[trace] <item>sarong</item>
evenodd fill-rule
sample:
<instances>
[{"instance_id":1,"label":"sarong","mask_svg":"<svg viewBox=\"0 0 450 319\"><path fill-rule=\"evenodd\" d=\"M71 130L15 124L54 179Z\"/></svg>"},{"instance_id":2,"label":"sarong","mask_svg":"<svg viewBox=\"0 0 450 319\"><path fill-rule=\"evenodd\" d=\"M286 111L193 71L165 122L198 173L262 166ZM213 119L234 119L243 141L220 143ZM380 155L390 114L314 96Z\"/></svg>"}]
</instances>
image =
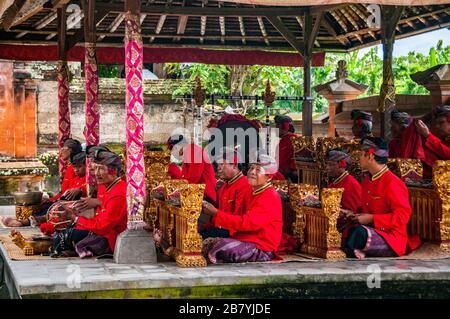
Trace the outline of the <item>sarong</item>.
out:
<instances>
[{"instance_id":1,"label":"sarong","mask_svg":"<svg viewBox=\"0 0 450 319\"><path fill-rule=\"evenodd\" d=\"M344 249L348 256L353 257L360 259L367 257L396 257L396 254L385 241L382 236L377 233L373 228L365 226L360 226L349 229L349 237L345 240Z\"/></svg>"},{"instance_id":2,"label":"sarong","mask_svg":"<svg viewBox=\"0 0 450 319\"><path fill-rule=\"evenodd\" d=\"M230 237L229 232L227 229L221 228L212 227L204 229L203 228L200 232L200 236L201 235L203 240L204 240L211 237L215 237L226 238Z\"/></svg>"},{"instance_id":3,"label":"sarong","mask_svg":"<svg viewBox=\"0 0 450 319\"><path fill-rule=\"evenodd\" d=\"M236 263L245 262L268 261L272 260L274 258L274 254L271 252L266 252L258 249L254 243L246 242L242 242L238 240L230 238L223 238L215 243L215 245L209 250L208 255L208 259L212 264L221 263Z\"/></svg>"},{"instance_id":4,"label":"sarong","mask_svg":"<svg viewBox=\"0 0 450 319\"><path fill-rule=\"evenodd\" d=\"M84 258L88 257L105 255L108 254L113 254L109 246L108 240L104 237L91 233L89 235L80 241L75 245L75 250L80 258Z\"/></svg>"},{"instance_id":5,"label":"sarong","mask_svg":"<svg viewBox=\"0 0 450 319\"><path fill-rule=\"evenodd\" d=\"M75 251L75 245L80 241L89 235L89 231L83 230L74 229L72 225L64 230L58 231L54 234L53 241L53 251L52 256L57 257L66 254L63 252Z\"/></svg>"}]
</instances>

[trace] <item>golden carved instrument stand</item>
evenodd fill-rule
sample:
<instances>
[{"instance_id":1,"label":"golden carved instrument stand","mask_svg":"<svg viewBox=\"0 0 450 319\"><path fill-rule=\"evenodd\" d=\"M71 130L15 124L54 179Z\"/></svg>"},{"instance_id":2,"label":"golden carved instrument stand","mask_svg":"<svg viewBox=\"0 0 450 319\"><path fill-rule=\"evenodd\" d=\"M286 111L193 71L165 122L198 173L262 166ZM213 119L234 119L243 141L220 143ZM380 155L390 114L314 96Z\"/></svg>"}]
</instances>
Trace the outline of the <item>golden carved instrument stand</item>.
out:
<instances>
[{"instance_id":1,"label":"golden carved instrument stand","mask_svg":"<svg viewBox=\"0 0 450 319\"><path fill-rule=\"evenodd\" d=\"M349 171L355 178L359 179L361 175L361 170L359 166L359 146L358 141L354 140L349 141L341 138L327 137L320 137L314 140L312 137L297 136L292 138L292 142L296 159L297 173L302 184L317 185L320 189L326 185L326 164L325 157L328 150L340 147L346 150L350 156L352 160ZM297 158L299 155L303 157L310 157L311 161L302 160Z\"/></svg>"},{"instance_id":2,"label":"golden carved instrument stand","mask_svg":"<svg viewBox=\"0 0 450 319\"><path fill-rule=\"evenodd\" d=\"M340 205L343 189L341 188L323 188L321 194L321 208L308 207L303 205L303 198L309 195L318 195L318 190L315 185L300 185L297 187L291 187L291 201L297 212L297 216L294 228L296 237L302 242L301 252L317 257L328 259L345 259L345 254L341 249L341 235L338 231L336 225L340 210Z\"/></svg>"},{"instance_id":3,"label":"golden carved instrument stand","mask_svg":"<svg viewBox=\"0 0 450 319\"><path fill-rule=\"evenodd\" d=\"M28 256L44 254L49 253L50 249L52 246L53 242L51 239L45 240L35 240L29 239L24 237L20 232L13 229L10 234L13 242L20 248L21 248L25 255Z\"/></svg>"},{"instance_id":4,"label":"golden carved instrument stand","mask_svg":"<svg viewBox=\"0 0 450 319\"><path fill-rule=\"evenodd\" d=\"M170 162L170 153L166 151L144 151L145 172L146 184L146 194L150 194L152 189L156 187L164 181L166 180L170 180L170 177L167 173L168 166ZM144 217L144 221L148 222L154 229L154 224L157 218L157 212L155 200L151 196L147 196L145 206Z\"/></svg>"},{"instance_id":5,"label":"golden carved instrument stand","mask_svg":"<svg viewBox=\"0 0 450 319\"><path fill-rule=\"evenodd\" d=\"M26 220L33 215L33 214L38 212L41 206L40 204L36 205L17 205L15 206L16 218L18 220Z\"/></svg>"},{"instance_id":6,"label":"golden carved instrument stand","mask_svg":"<svg viewBox=\"0 0 450 319\"><path fill-rule=\"evenodd\" d=\"M155 200L157 207L159 226L163 234L163 238L168 242L170 247L166 250L166 254L175 259L178 266L183 267L204 267L207 265L206 260L201 254L202 244L202 239L198 231L198 219L201 215L205 184L187 184L186 181L178 180L168 181L162 182L165 188L166 200L168 195L177 190L180 190L180 206L176 206L166 201Z\"/></svg>"},{"instance_id":7,"label":"golden carved instrument stand","mask_svg":"<svg viewBox=\"0 0 450 319\"><path fill-rule=\"evenodd\" d=\"M419 234L422 239L439 244L441 249L446 251L450 251L450 161L437 161L433 167L433 187L431 188L408 186L410 200L412 211L409 227L409 233L415 234Z\"/></svg>"}]
</instances>

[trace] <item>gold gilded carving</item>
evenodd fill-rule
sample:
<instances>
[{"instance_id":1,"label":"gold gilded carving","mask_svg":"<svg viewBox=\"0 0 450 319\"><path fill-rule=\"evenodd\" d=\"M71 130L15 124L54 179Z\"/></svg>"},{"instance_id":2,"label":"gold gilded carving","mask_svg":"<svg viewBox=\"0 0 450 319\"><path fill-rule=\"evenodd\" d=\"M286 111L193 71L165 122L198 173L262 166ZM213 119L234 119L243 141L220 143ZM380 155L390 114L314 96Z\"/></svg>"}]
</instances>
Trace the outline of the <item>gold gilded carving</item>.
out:
<instances>
[{"instance_id":1,"label":"gold gilded carving","mask_svg":"<svg viewBox=\"0 0 450 319\"><path fill-rule=\"evenodd\" d=\"M21 248L26 256L36 255L41 254L48 253L53 243L51 239L47 240L43 240L33 241L35 240L25 238L21 233L13 229L10 234L13 242L20 248Z\"/></svg>"},{"instance_id":2,"label":"gold gilded carving","mask_svg":"<svg viewBox=\"0 0 450 319\"><path fill-rule=\"evenodd\" d=\"M174 258L178 266L183 267L206 267L206 259L201 255L202 243L202 239L198 231L198 219L201 212L205 186L204 184L189 184L184 180L169 180L163 182L165 198L168 199L168 195L178 191L180 192L180 206L174 206L166 202L155 199L156 204L159 212L159 225L163 233L163 237L165 237L171 247L164 252Z\"/></svg>"},{"instance_id":3,"label":"gold gilded carving","mask_svg":"<svg viewBox=\"0 0 450 319\"><path fill-rule=\"evenodd\" d=\"M411 159L393 158L389 158L388 165L391 171L399 177L403 179L407 177L415 178L417 179L422 178L423 174L423 167L421 161L417 159Z\"/></svg>"},{"instance_id":4,"label":"gold gilded carving","mask_svg":"<svg viewBox=\"0 0 450 319\"><path fill-rule=\"evenodd\" d=\"M316 185L300 184L289 184L290 202L292 206L296 213L296 217L294 222L292 226L294 238L298 240L301 245L305 240L305 218L303 210L303 206L304 202L307 197L312 197L319 198L319 190Z\"/></svg>"},{"instance_id":5,"label":"gold gilded carving","mask_svg":"<svg viewBox=\"0 0 450 319\"><path fill-rule=\"evenodd\" d=\"M272 181L272 184L275 189L279 192L280 191L286 193L290 192L289 191L289 182L285 180L275 180L277 181Z\"/></svg>"},{"instance_id":6,"label":"gold gilded carving","mask_svg":"<svg viewBox=\"0 0 450 319\"><path fill-rule=\"evenodd\" d=\"M167 168L170 162L170 152L154 151L144 151L144 155L146 186L146 193L149 195L152 189L158 186L161 182L170 178L167 173ZM151 196L147 196L145 213L144 216L144 220L148 222L152 225L152 229L154 229L155 222L157 218L157 210L155 200Z\"/></svg>"},{"instance_id":7,"label":"gold gilded carving","mask_svg":"<svg viewBox=\"0 0 450 319\"><path fill-rule=\"evenodd\" d=\"M302 151L306 151L313 155L314 157L315 153L315 141L313 137L305 136L295 136L291 138L291 140L294 150L294 154L301 153Z\"/></svg>"},{"instance_id":8,"label":"gold gilded carving","mask_svg":"<svg viewBox=\"0 0 450 319\"><path fill-rule=\"evenodd\" d=\"M315 208L304 206L300 207L303 213L305 224L306 234L304 243L301 248L302 252L313 255L317 257L329 259L341 259L345 258L344 252L340 249L341 243L341 235L338 231L336 226L340 203L343 191L341 188L335 189L326 188L322 190L321 197L322 208Z\"/></svg>"},{"instance_id":9,"label":"gold gilded carving","mask_svg":"<svg viewBox=\"0 0 450 319\"><path fill-rule=\"evenodd\" d=\"M440 221L439 219L439 224L441 239L441 248L447 251L450 251L450 181L450 161L436 161L433 167L433 183L434 187L440 198L441 202L441 207L442 211Z\"/></svg>"},{"instance_id":10,"label":"gold gilded carving","mask_svg":"<svg viewBox=\"0 0 450 319\"><path fill-rule=\"evenodd\" d=\"M28 206L22 205L16 205L15 207L16 215L16 219L19 220L26 220L30 217L35 213L39 211L40 205L26 205Z\"/></svg>"}]
</instances>

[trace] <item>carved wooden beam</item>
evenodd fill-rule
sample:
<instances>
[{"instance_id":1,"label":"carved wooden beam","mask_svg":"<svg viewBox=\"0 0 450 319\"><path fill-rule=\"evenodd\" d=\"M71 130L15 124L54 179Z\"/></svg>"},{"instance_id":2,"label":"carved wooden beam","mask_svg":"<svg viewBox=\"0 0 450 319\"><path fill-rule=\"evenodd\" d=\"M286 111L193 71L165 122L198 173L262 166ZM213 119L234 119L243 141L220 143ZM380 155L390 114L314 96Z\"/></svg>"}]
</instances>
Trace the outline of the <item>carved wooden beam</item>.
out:
<instances>
[{"instance_id":1,"label":"carved wooden beam","mask_svg":"<svg viewBox=\"0 0 450 319\"><path fill-rule=\"evenodd\" d=\"M13 24L16 18L23 7L26 4L27 0L15 0L13 4L8 8L4 14L3 23L3 27L5 31L9 31L10 28Z\"/></svg>"},{"instance_id":2,"label":"carved wooden beam","mask_svg":"<svg viewBox=\"0 0 450 319\"><path fill-rule=\"evenodd\" d=\"M66 42L67 36L66 32L67 30L67 20L66 7L64 4L63 6L57 9L58 27L58 59L61 60L66 60L67 58L67 40Z\"/></svg>"},{"instance_id":3,"label":"carved wooden beam","mask_svg":"<svg viewBox=\"0 0 450 319\"><path fill-rule=\"evenodd\" d=\"M289 43L292 47L302 54L303 50L304 52L304 47L302 43L297 40L295 36L283 23L279 17L272 16L268 16L266 17L269 21L278 31Z\"/></svg>"},{"instance_id":4,"label":"carved wooden beam","mask_svg":"<svg viewBox=\"0 0 450 319\"><path fill-rule=\"evenodd\" d=\"M272 7L268 8L260 7L254 8L242 7L238 8L226 7L214 7L174 6L165 6L157 5L147 6L143 5L140 10L141 13L150 14L180 15L195 16L232 16L236 17L240 16L255 17L263 17L268 15L285 16L295 16L302 15L305 11L305 7ZM96 8L103 9L108 9L112 12L123 13L124 9L122 5L118 4L110 4L98 3Z\"/></svg>"},{"instance_id":5,"label":"carved wooden beam","mask_svg":"<svg viewBox=\"0 0 450 319\"><path fill-rule=\"evenodd\" d=\"M266 31L262 17L257 17L258 23L262 34L264 39L264 41L266 44L266 45L270 46L270 43L267 37L268 36Z\"/></svg>"}]
</instances>

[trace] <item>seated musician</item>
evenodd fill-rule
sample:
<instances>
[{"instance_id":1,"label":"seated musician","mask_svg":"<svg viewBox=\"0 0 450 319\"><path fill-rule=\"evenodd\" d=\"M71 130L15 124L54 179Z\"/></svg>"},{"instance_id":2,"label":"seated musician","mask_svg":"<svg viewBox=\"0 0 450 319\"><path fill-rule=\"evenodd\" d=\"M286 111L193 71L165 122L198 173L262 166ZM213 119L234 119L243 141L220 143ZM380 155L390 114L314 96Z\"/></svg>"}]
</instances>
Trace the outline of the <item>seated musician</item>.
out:
<instances>
[{"instance_id":1,"label":"seated musician","mask_svg":"<svg viewBox=\"0 0 450 319\"><path fill-rule=\"evenodd\" d=\"M431 132L425 124L420 120L416 122L416 130L421 135L424 142L423 145L425 157L423 161L428 165L428 174L426 174L424 166L424 175L428 175L431 176L431 168L436 160L450 160L450 105L445 105L436 108L433 114L432 128Z\"/></svg>"},{"instance_id":2,"label":"seated musician","mask_svg":"<svg viewBox=\"0 0 450 319\"><path fill-rule=\"evenodd\" d=\"M171 178L172 179L182 179L182 172L178 165L177 164L179 161L172 153L170 162L168 166L168 174ZM174 137L171 136L168 140L166 144L168 149L172 152L173 147L178 143L180 138L182 138L182 135L179 135L178 138Z\"/></svg>"},{"instance_id":3,"label":"seated musician","mask_svg":"<svg viewBox=\"0 0 450 319\"><path fill-rule=\"evenodd\" d=\"M240 154L234 149L225 146L217 157L218 171L219 178L224 181L221 186L218 192L218 210L232 215L241 216L247 212L252 195L252 189L248 181L247 177L243 175ZM208 224L205 224L201 233L203 239L210 237L229 237L229 231L224 228L216 227L214 220L216 218L212 218Z\"/></svg>"},{"instance_id":4,"label":"seated musician","mask_svg":"<svg viewBox=\"0 0 450 319\"><path fill-rule=\"evenodd\" d=\"M372 136L372 117L371 113L356 109L351 111L351 118L353 121L352 131L355 138L360 139L361 139L367 136Z\"/></svg>"},{"instance_id":5,"label":"seated musician","mask_svg":"<svg viewBox=\"0 0 450 319\"><path fill-rule=\"evenodd\" d=\"M403 141L403 136L406 128L410 125L412 121L412 117L408 113L399 111L395 109L391 113L391 127L392 139L389 143L389 158L402 158L404 157L402 149L406 148L401 144L408 143L408 141Z\"/></svg>"},{"instance_id":6,"label":"seated musician","mask_svg":"<svg viewBox=\"0 0 450 319\"><path fill-rule=\"evenodd\" d=\"M3 222L6 227L36 226L46 221L46 215L50 206L59 200L75 200L86 194L86 181L85 177L86 171L86 157L84 152L81 152L72 157L70 167L74 174L71 178L66 180L64 187L68 188L64 192L53 197L49 200L43 200L38 212L34 213L29 219L24 220L20 220L10 217L3 218Z\"/></svg>"},{"instance_id":7,"label":"seated musician","mask_svg":"<svg viewBox=\"0 0 450 319\"><path fill-rule=\"evenodd\" d=\"M102 199L104 195L106 186L103 184L97 183L96 187L96 191L93 196L83 197L75 203L74 208L78 211L84 211L90 209L96 209L96 212L99 213L101 208ZM106 146L102 146L98 145L99 146L87 146L86 151L87 151L87 155L91 160L89 164L88 168L90 175L95 177L95 169L96 165L94 162L94 158L98 156L99 152L111 152Z\"/></svg>"},{"instance_id":8,"label":"seated musician","mask_svg":"<svg viewBox=\"0 0 450 319\"><path fill-rule=\"evenodd\" d=\"M273 259L281 241L282 233L282 205L281 200L276 190L271 184L272 174L277 171L277 164L274 158L267 155L260 155L257 163L251 164L247 176L249 183L253 190L250 205L247 213L243 215L233 215L217 209L209 203L204 202L203 207L205 212L209 215L216 217L214 221L216 226L225 228L229 230L232 235L228 238L208 239L204 241L203 251L210 263L231 262L268 261Z\"/></svg>"},{"instance_id":9,"label":"seated musician","mask_svg":"<svg viewBox=\"0 0 450 319\"><path fill-rule=\"evenodd\" d=\"M276 126L279 130L279 135L280 139L278 147L278 160L279 172L287 179L289 179L294 182L298 182L298 178L297 174L296 165L294 157L294 148L292 144L291 138L297 135L293 132L295 132L292 119L288 116L284 115L276 115L274 119L276 124Z\"/></svg>"},{"instance_id":10,"label":"seated musician","mask_svg":"<svg viewBox=\"0 0 450 319\"><path fill-rule=\"evenodd\" d=\"M71 159L78 153L82 152L82 148L81 143L77 140L70 138L64 140L63 146L60 150L60 156L62 160L67 164L64 170L64 174L61 185L61 193L63 193L70 188L67 188L71 182L71 179L75 177L74 170L71 163Z\"/></svg>"},{"instance_id":11,"label":"seated musician","mask_svg":"<svg viewBox=\"0 0 450 319\"><path fill-rule=\"evenodd\" d=\"M411 215L411 208L408 195L408 190L403 181L391 172L386 165L388 158L387 144L382 138L374 137L366 137L361 141L362 149L360 164L362 169L368 171L369 175L365 177L362 183L362 214L354 214L353 225L349 227L348 236L343 244L344 249L349 256L361 259L365 257L390 257L401 256L406 253L408 240L407 225Z\"/></svg>"},{"instance_id":12,"label":"seated musician","mask_svg":"<svg viewBox=\"0 0 450 319\"><path fill-rule=\"evenodd\" d=\"M216 193L215 189L216 185L216 181L214 169L209 156L201 146L194 144L188 144L185 138L181 135L171 136L173 142L172 153L177 159L182 158L182 179L186 179L191 184L205 184L205 200L206 200L212 203L216 203Z\"/></svg>"},{"instance_id":13,"label":"seated musician","mask_svg":"<svg viewBox=\"0 0 450 319\"><path fill-rule=\"evenodd\" d=\"M327 177L329 178L328 188L343 188L344 190L341 201L341 205L343 209L351 211L355 213L359 211L361 207L361 186L359 183L347 170L350 164L351 160L350 156L342 148L337 148L328 151L325 156Z\"/></svg>"},{"instance_id":14,"label":"seated musician","mask_svg":"<svg viewBox=\"0 0 450 319\"><path fill-rule=\"evenodd\" d=\"M105 185L105 192L103 198L100 212L94 218L88 218L77 215L75 209L66 209L59 217L63 220L71 220L73 224L54 237L54 241L53 250L55 255L72 256L76 253L82 258L86 257L111 253L114 251L117 236L127 228L126 182L120 177L121 167L121 161L119 156L111 152L104 152L98 152L94 158L95 168L95 176L98 183Z\"/></svg>"}]
</instances>

